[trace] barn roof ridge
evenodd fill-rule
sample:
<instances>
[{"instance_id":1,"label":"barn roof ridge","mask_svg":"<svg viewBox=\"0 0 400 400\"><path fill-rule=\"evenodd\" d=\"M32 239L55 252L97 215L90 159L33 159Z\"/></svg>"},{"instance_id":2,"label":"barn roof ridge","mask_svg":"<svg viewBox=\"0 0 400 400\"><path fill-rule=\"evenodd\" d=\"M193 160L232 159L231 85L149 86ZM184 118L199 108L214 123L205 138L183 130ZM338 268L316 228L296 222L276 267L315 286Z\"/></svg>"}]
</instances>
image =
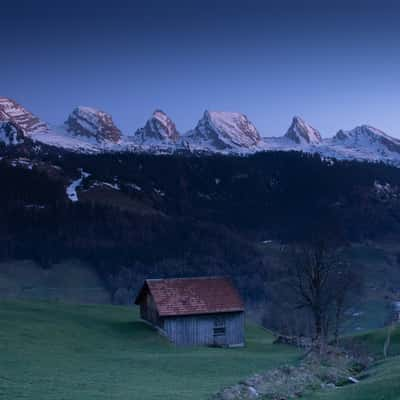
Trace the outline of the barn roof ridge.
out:
<instances>
[{"instance_id":1,"label":"barn roof ridge","mask_svg":"<svg viewBox=\"0 0 400 400\"><path fill-rule=\"evenodd\" d=\"M146 283L148 281L163 281L182 280L194 280L213 279L226 279L230 280L232 279L228 276L224 275L211 275L213 276L209 276L189 277L185 277L165 278L151 278L145 279Z\"/></svg>"}]
</instances>

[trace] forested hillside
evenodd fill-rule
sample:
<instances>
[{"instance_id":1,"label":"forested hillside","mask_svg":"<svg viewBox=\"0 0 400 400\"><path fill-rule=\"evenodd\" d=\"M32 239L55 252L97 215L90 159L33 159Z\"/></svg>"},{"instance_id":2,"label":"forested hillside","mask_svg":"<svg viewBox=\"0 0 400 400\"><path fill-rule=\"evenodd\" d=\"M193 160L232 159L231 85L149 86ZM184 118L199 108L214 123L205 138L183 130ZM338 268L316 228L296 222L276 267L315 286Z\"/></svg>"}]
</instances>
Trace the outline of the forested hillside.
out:
<instances>
[{"instance_id":1,"label":"forested hillside","mask_svg":"<svg viewBox=\"0 0 400 400\"><path fill-rule=\"evenodd\" d=\"M93 265L113 295L123 286L131 294L144 277L212 275L220 274L233 276L247 299L254 302L266 297L266 282L272 282L284 273L278 247L320 235L332 237L343 246L352 243L396 238L400 233L400 169L381 164L328 160L296 152L268 152L245 157L177 155L163 156L130 153L86 155L55 151L49 148L36 151L25 147L4 151L0 167L1 194L0 199L0 260L25 259L35 260L45 269L65 259L78 259ZM276 243L277 257L265 253L264 241ZM71 201L66 193L71 183L76 182L77 201Z\"/></svg>"}]
</instances>

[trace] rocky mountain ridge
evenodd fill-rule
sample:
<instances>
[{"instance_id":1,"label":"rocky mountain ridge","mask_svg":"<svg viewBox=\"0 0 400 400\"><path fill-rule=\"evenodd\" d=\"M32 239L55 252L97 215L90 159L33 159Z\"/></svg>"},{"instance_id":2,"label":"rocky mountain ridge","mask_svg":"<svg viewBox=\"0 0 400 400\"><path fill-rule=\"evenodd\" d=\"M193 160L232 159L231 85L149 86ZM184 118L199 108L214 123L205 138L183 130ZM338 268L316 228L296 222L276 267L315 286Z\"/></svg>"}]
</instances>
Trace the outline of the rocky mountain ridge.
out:
<instances>
[{"instance_id":1,"label":"rocky mountain ridge","mask_svg":"<svg viewBox=\"0 0 400 400\"><path fill-rule=\"evenodd\" d=\"M11 99L4 97L0 97L0 121L5 122L9 122L22 131L24 135L35 132L42 131L46 131L48 128L47 124L41 120L36 116L27 110L22 106L15 101Z\"/></svg>"},{"instance_id":2,"label":"rocky mountain ridge","mask_svg":"<svg viewBox=\"0 0 400 400\"><path fill-rule=\"evenodd\" d=\"M255 127L247 117L243 114L235 112L224 112L210 111L206 110L194 129L188 132L184 137L186 142L201 149L207 149L224 151L229 150L247 150L256 149L261 142L261 136Z\"/></svg>"},{"instance_id":3,"label":"rocky mountain ridge","mask_svg":"<svg viewBox=\"0 0 400 400\"><path fill-rule=\"evenodd\" d=\"M162 143L175 143L178 139L180 135L176 128L174 123L167 114L160 110L155 110L152 115L147 121L144 127L137 130L134 135L135 138L139 144L148 144L153 143L157 144Z\"/></svg>"},{"instance_id":4,"label":"rocky mountain ridge","mask_svg":"<svg viewBox=\"0 0 400 400\"><path fill-rule=\"evenodd\" d=\"M332 138L322 138L320 132L299 116L295 116L287 132L281 137L262 137L257 129L245 114L236 112L214 111L206 110L194 129L183 134L179 133L173 120L163 111L155 110L143 128L138 129L133 135L124 135L115 124L111 116L105 112L89 107L80 106L74 109L63 125L53 128L13 100L0 96L0 141L7 145L16 145L28 138L35 142L74 152L87 153L112 152L144 152L157 154L174 152L235 154L244 155L262 151L296 151L319 154L325 158L364 160L374 162L384 162L400 167L400 140L392 137L378 129L364 124L349 131L341 130Z\"/></svg>"},{"instance_id":5,"label":"rocky mountain ridge","mask_svg":"<svg viewBox=\"0 0 400 400\"><path fill-rule=\"evenodd\" d=\"M288 130L284 136L298 144L318 144L322 142L322 138L320 132L304 121L301 117L295 116L292 121L292 123Z\"/></svg>"},{"instance_id":6,"label":"rocky mountain ridge","mask_svg":"<svg viewBox=\"0 0 400 400\"><path fill-rule=\"evenodd\" d=\"M67 128L67 131L79 136L84 136L88 138L93 138L98 142L109 141L116 144L121 138L121 132L115 125L110 115L102 111L89 107L84 107L80 106L75 108L69 116L65 124Z\"/></svg>"}]
</instances>

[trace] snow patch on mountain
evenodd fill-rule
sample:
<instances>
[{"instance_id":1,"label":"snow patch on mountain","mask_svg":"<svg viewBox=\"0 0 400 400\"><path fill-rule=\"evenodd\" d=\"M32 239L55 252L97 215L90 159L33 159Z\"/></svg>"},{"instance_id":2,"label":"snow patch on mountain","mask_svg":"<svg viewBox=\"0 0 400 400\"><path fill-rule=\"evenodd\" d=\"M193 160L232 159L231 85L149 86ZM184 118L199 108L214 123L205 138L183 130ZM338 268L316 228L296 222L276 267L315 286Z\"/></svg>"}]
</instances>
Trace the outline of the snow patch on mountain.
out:
<instances>
[{"instance_id":1,"label":"snow patch on mountain","mask_svg":"<svg viewBox=\"0 0 400 400\"><path fill-rule=\"evenodd\" d=\"M95 137L78 136L73 133L68 131L66 125L61 126L50 126L48 131L44 132L38 132L31 135L31 138L35 141L51 146L82 153L96 153L106 151L108 147L108 143L103 142L99 143Z\"/></svg>"},{"instance_id":2,"label":"snow patch on mountain","mask_svg":"<svg viewBox=\"0 0 400 400\"><path fill-rule=\"evenodd\" d=\"M78 200L77 189L81 184L84 178L86 178L90 176L90 174L85 172L81 169L80 171L81 175L80 178L77 179L73 181L72 182L66 189L66 193L69 199L73 202L79 201Z\"/></svg>"}]
</instances>

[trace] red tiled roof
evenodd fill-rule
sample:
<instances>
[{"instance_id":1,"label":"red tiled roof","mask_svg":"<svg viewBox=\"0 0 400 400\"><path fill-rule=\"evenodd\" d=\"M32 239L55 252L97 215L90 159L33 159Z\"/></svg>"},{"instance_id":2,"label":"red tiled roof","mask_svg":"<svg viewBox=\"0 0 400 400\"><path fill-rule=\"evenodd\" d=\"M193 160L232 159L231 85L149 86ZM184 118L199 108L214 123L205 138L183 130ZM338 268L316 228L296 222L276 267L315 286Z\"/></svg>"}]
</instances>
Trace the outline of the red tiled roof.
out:
<instances>
[{"instance_id":1,"label":"red tiled roof","mask_svg":"<svg viewBox=\"0 0 400 400\"><path fill-rule=\"evenodd\" d=\"M224 312L244 311L244 305L236 289L228 278L220 277L202 277L200 278L151 279L146 280L135 302L136 304L140 304L141 298L145 291L149 291L153 297L160 316L171 316L201 314Z\"/></svg>"}]
</instances>

